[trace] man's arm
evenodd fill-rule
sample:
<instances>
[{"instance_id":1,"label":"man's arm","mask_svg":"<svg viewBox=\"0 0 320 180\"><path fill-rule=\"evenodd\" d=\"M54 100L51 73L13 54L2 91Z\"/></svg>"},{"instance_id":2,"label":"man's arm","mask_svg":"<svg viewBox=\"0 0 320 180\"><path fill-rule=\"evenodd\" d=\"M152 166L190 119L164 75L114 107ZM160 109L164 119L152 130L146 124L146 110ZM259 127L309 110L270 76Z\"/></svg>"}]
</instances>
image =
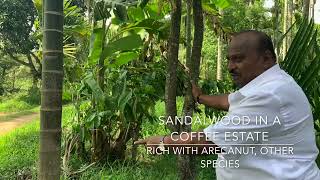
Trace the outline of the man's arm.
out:
<instances>
[{"instance_id":1,"label":"man's arm","mask_svg":"<svg viewBox=\"0 0 320 180\"><path fill-rule=\"evenodd\" d=\"M228 94L218 95L211 95L213 96L207 95L202 94L200 95L199 95L197 99L198 99L198 103L203 104L210 107L220 110L228 111L229 107L228 96Z\"/></svg>"},{"instance_id":2,"label":"man's arm","mask_svg":"<svg viewBox=\"0 0 320 180\"><path fill-rule=\"evenodd\" d=\"M204 95L199 87L197 87L193 82L192 84L192 93L195 100L197 102L216 109L228 111L229 107L228 96L228 94L218 95Z\"/></svg>"}]
</instances>

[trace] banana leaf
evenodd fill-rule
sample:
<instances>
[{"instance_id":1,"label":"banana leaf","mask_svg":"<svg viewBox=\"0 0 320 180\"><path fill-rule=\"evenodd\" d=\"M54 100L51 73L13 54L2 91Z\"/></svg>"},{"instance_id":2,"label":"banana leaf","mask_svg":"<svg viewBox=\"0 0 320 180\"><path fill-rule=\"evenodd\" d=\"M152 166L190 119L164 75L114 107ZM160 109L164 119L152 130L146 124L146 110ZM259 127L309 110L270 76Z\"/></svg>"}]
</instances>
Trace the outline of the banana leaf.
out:
<instances>
[{"instance_id":1,"label":"banana leaf","mask_svg":"<svg viewBox=\"0 0 320 180\"><path fill-rule=\"evenodd\" d=\"M315 129L320 132L319 120L320 116L320 101L319 97L320 73L320 48L317 42L317 30L314 24L312 19L310 20L304 19L299 28L286 55L285 59L279 64L286 72L292 76L301 87L305 93L311 105L314 117L315 123Z\"/></svg>"}]
</instances>

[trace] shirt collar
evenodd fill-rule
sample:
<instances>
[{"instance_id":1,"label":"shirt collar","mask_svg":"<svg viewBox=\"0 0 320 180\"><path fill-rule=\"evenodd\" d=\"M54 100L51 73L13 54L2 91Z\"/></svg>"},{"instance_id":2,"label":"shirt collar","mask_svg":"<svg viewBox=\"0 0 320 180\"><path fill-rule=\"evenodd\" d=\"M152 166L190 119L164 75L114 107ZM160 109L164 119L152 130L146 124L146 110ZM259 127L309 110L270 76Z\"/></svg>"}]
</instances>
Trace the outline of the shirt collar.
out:
<instances>
[{"instance_id":1,"label":"shirt collar","mask_svg":"<svg viewBox=\"0 0 320 180\"><path fill-rule=\"evenodd\" d=\"M244 86L238 90L242 95L247 96L249 93L260 85L266 82L271 80L275 75L281 71L280 66L277 64L275 64L275 65L268 69L258 76L252 80Z\"/></svg>"}]
</instances>

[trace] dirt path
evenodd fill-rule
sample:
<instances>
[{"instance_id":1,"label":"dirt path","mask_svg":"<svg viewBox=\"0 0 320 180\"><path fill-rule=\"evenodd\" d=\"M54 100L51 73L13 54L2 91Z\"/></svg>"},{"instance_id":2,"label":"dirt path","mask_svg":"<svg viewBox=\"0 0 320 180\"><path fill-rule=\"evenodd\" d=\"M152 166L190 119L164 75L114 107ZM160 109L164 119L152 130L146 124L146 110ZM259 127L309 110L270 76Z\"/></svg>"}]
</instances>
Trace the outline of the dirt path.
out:
<instances>
[{"instance_id":1,"label":"dirt path","mask_svg":"<svg viewBox=\"0 0 320 180\"><path fill-rule=\"evenodd\" d=\"M0 112L0 116L5 116L11 114L9 113Z\"/></svg>"},{"instance_id":2,"label":"dirt path","mask_svg":"<svg viewBox=\"0 0 320 180\"><path fill-rule=\"evenodd\" d=\"M0 136L5 134L14 129L26 123L31 121L39 116L38 113L33 113L35 114L23 115L21 116L13 119L9 121L1 122L0 123ZM1 116L7 115L8 114L0 113Z\"/></svg>"}]
</instances>

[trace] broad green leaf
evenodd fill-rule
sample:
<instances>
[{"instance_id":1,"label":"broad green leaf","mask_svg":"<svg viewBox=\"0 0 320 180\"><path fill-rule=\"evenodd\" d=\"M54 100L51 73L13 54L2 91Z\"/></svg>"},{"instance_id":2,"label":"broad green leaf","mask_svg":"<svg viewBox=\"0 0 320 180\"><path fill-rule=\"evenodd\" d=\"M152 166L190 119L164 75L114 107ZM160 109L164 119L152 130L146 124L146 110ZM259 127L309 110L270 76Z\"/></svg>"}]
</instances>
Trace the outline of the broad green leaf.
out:
<instances>
[{"instance_id":1,"label":"broad green leaf","mask_svg":"<svg viewBox=\"0 0 320 180\"><path fill-rule=\"evenodd\" d=\"M319 108L319 93L318 91L320 75L320 51L316 41L317 37L317 32L313 22L313 20L304 19L300 26L298 31L295 36L287 53L284 61L280 64L283 69L294 78L301 87L305 93L312 107L313 112L315 119L315 121L319 120L317 112Z\"/></svg>"},{"instance_id":2,"label":"broad green leaf","mask_svg":"<svg viewBox=\"0 0 320 180\"><path fill-rule=\"evenodd\" d=\"M202 3L203 10L208 13L216 16L219 15L219 11L214 4L210 3Z\"/></svg>"},{"instance_id":3,"label":"broad green leaf","mask_svg":"<svg viewBox=\"0 0 320 180\"><path fill-rule=\"evenodd\" d=\"M303 57L307 56L309 51L308 50L312 48L313 48L314 43L312 43L312 40L310 42L306 41L306 42L301 44L300 46L302 53L301 51L301 56ZM292 66L292 70L291 71L293 76L295 76L295 77L300 75L302 69L303 71L303 68L301 68L303 65L303 61L299 60L300 61L295 61L296 63ZM311 33L306 35L306 38L309 40L312 35L312 31ZM316 32L314 32L313 38L315 42L316 35Z\"/></svg>"},{"instance_id":4,"label":"broad green leaf","mask_svg":"<svg viewBox=\"0 0 320 180\"><path fill-rule=\"evenodd\" d=\"M128 11L128 15L131 20L135 22L136 21L140 21L144 19L145 18L143 10L139 7L129 7L127 11Z\"/></svg>"},{"instance_id":5,"label":"broad green leaf","mask_svg":"<svg viewBox=\"0 0 320 180\"><path fill-rule=\"evenodd\" d=\"M96 28L95 30L94 28L92 35L91 34L90 45L89 56L88 61L89 65L93 65L97 63L102 51L102 45L103 33L103 29L101 28Z\"/></svg>"},{"instance_id":6,"label":"broad green leaf","mask_svg":"<svg viewBox=\"0 0 320 180\"><path fill-rule=\"evenodd\" d=\"M125 6L120 5L116 5L116 8L113 9L113 12L116 17L122 22L125 22L127 19L127 11Z\"/></svg>"},{"instance_id":7,"label":"broad green leaf","mask_svg":"<svg viewBox=\"0 0 320 180\"><path fill-rule=\"evenodd\" d=\"M87 76L84 80L85 82L89 87L92 92L92 94L97 101L102 102L99 104L102 104L103 103L105 98L104 95L103 91L102 90L99 86L95 79L94 80L93 75L91 75Z\"/></svg>"},{"instance_id":8,"label":"broad green leaf","mask_svg":"<svg viewBox=\"0 0 320 180\"><path fill-rule=\"evenodd\" d=\"M95 121L93 120L97 117L97 113L95 112L94 112L88 116L87 117L85 120L86 123L91 123L93 121Z\"/></svg>"},{"instance_id":9,"label":"broad green leaf","mask_svg":"<svg viewBox=\"0 0 320 180\"><path fill-rule=\"evenodd\" d=\"M164 23L154 19L149 18L136 22L138 23L132 24L131 24L121 29L122 32L129 31L135 29L144 29L148 31L150 33L155 33L161 31L164 25L165 25Z\"/></svg>"},{"instance_id":10,"label":"broad green leaf","mask_svg":"<svg viewBox=\"0 0 320 180\"><path fill-rule=\"evenodd\" d=\"M100 2L96 2L94 9L94 19L97 21L111 17L111 15L109 11L106 7L107 7L103 1L98 1Z\"/></svg>"},{"instance_id":11,"label":"broad green leaf","mask_svg":"<svg viewBox=\"0 0 320 180\"><path fill-rule=\"evenodd\" d=\"M159 12L159 8L160 8L158 4L156 3L152 4L150 4L144 8L144 10L149 17L155 19L162 19L164 17L162 12L160 10L160 14Z\"/></svg>"},{"instance_id":12,"label":"broad green leaf","mask_svg":"<svg viewBox=\"0 0 320 180\"><path fill-rule=\"evenodd\" d=\"M125 53L120 53L116 58L115 62L109 65L111 67L118 67L122 65L126 64L135 59L138 58L139 54L138 56L138 53L134 52L123 52Z\"/></svg>"},{"instance_id":13,"label":"broad green leaf","mask_svg":"<svg viewBox=\"0 0 320 180\"><path fill-rule=\"evenodd\" d=\"M123 111L125 107L125 106L131 98L132 96L132 91L130 91L130 92L125 94L121 100L120 98L119 104L119 108Z\"/></svg>"},{"instance_id":14,"label":"broad green leaf","mask_svg":"<svg viewBox=\"0 0 320 180\"><path fill-rule=\"evenodd\" d=\"M212 0L211 2L213 3L218 7L222 9L228 8L230 5L230 4L229 0Z\"/></svg>"},{"instance_id":15,"label":"broad green leaf","mask_svg":"<svg viewBox=\"0 0 320 180\"><path fill-rule=\"evenodd\" d=\"M142 9L146 6L149 1L150 0L141 0L141 3L140 1L139 5Z\"/></svg>"},{"instance_id":16,"label":"broad green leaf","mask_svg":"<svg viewBox=\"0 0 320 180\"><path fill-rule=\"evenodd\" d=\"M139 48L141 47L143 43L139 35L135 34L133 34L119 39L109 43L108 44L103 52L103 59L104 59L113 55L113 53L120 51L127 51Z\"/></svg>"}]
</instances>

